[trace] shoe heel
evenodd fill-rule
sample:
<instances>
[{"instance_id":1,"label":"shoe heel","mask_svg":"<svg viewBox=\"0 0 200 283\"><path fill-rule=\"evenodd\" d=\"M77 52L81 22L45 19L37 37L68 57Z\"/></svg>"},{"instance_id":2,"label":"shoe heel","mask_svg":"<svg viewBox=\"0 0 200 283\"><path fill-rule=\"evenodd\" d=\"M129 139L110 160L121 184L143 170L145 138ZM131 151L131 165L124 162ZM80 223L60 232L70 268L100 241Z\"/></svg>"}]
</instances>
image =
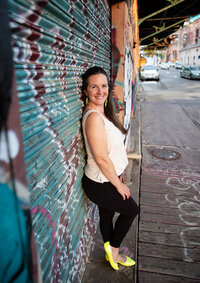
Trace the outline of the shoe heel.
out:
<instances>
[{"instance_id":1,"label":"shoe heel","mask_svg":"<svg viewBox=\"0 0 200 283\"><path fill-rule=\"evenodd\" d=\"M114 261L112 256L112 252L110 244L110 242L105 242L104 244L104 248L109 262L112 268L116 270L120 269L119 268L117 263L115 262Z\"/></svg>"}]
</instances>

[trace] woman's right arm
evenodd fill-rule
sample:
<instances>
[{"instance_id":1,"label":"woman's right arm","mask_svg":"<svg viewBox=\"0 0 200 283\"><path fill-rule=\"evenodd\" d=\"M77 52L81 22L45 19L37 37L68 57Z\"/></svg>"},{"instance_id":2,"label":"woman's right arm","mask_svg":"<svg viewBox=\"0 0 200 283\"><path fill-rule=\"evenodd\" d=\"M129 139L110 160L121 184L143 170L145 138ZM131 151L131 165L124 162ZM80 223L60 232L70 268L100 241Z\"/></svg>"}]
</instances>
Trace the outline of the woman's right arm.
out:
<instances>
[{"instance_id":1,"label":"woman's right arm","mask_svg":"<svg viewBox=\"0 0 200 283\"><path fill-rule=\"evenodd\" d=\"M130 196L130 191L128 187L120 181L119 177L117 175L113 164L108 154L107 138L106 135L104 122L102 118L98 113L94 112L90 113L85 122L85 131L87 138L89 144L94 158L101 171L104 175L116 188L121 195L122 195L123 199L129 198Z\"/></svg>"}]
</instances>

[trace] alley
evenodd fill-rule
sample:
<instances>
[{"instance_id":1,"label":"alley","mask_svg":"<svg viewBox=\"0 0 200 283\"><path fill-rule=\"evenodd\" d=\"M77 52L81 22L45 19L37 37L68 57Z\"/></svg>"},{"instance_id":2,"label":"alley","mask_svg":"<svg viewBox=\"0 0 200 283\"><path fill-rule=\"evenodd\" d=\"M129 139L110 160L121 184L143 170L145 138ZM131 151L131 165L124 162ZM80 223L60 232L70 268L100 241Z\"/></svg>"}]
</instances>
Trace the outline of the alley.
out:
<instances>
[{"instance_id":1,"label":"alley","mask_svg":"<svg viewBox=\"0 0 200 283\"><path fill-rule=\"evenodd\" d=\"M176 283L199 282L200 276L200 141L200 81L193 81L180 78L180 70L171 69L169 70L160 70L160 82L145 82L141 84L143 90L141 108L142 160L141 189L140 187L140 206L141 210L140 217L138 249L138 283L153 283L163 282Z\"/></svg>"}]
</instances>

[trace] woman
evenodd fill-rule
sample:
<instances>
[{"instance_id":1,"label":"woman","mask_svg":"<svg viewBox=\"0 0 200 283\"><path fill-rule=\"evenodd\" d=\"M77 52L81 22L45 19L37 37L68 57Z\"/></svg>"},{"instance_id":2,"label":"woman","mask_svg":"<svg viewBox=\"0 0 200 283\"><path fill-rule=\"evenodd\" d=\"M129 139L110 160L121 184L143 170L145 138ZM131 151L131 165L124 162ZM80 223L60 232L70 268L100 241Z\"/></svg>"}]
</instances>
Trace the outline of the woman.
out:
<instances>
[{"instance_id":1,"label":"woman","mask_svg":"<svg viewBox=\"0 0 200 283\"><path fill-rule=\"evenodd\" d=\"M82 77L83 81L82 88L84 98L86 106L84 111L82 124L85 143L87 154L87 162L84 175L82 181L83 188L88 198L93 202L98 205L100 218L100 228L104 243L104 248L106 252L106 257L113 269L118 270L119 268L118 263L127 266L135 265L135 261L128 257L119 254L119 248L122 241L129 229L138 212L138 207L136 203L130 195L130 190L122 181L122 175L128 163L126 152L124 145L124 135L126 131L114 114L111 95L109 93L109 81L106 72L100 67L92 67L86 71ZM113 219L115 212L120 213L113 228Z\"/></svg>"}]
</instances>

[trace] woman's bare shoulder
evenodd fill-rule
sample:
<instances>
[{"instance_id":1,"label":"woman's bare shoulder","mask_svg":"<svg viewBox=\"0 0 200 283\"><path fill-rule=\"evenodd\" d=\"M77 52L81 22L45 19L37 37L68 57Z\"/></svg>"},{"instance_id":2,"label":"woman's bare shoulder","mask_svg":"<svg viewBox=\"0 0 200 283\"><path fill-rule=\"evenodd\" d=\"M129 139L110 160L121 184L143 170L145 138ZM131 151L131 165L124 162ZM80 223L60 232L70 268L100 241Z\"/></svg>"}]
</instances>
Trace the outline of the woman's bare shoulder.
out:
<instances>
[{"instance_id":1,"label":"woman's bare shoulder","mask_svg":"<svg viewBox=\"0 0 200 283\"><path fill-rule=\"evenodd\" d=\"M97 120L103 120L102 117L101 113L95 110L89 110L85 112L84 115L84 116L86 115L88 121Z\"/></svg>"},{"instance_id":2,"label":"woman's bare shoulder","mask_svg":"<svg viewBox=\"0 0 200 283\"><path fill-rule=\"evenodd\" d=\"M94 128L92 129L96 128L96 129L100 127L104 127L104 121L100 113L96 111L92 112L90 112L87 116L85 122L86 129L87 128L91 128L89 129Z\"/></svg>"}]
</instances>

